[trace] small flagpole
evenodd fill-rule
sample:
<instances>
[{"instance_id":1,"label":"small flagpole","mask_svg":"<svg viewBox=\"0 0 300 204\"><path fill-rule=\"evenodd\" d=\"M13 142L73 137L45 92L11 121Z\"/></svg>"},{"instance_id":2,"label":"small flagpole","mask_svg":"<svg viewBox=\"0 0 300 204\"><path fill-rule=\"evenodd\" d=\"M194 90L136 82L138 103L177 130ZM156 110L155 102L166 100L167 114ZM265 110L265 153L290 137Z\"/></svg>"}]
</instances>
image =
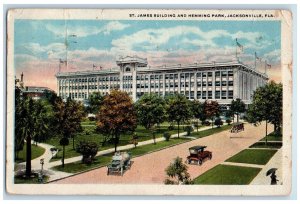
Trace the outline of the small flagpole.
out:
<instances>
[{"instance_id":1,"label":"small flagpole","mask_svg":"<svg viewBox=\"0 0 300 204\"><path fill-rule=\"evenodd\" d=\"M236 57L237 60L237 47L238 46L237 41L237 37L236 39L236 44L235 48L236 48L235 50L236 52L235 51Z\"/></svg>"},{"instance_id":2,"label":"small flagpole","mask_svg":"<svg viewBox=\"0 0 300 204\"><path fill-rule=\"evenodd\" d=\"M256 69L256 51L255 54L255 64L254 68Z\"/></svg>"},{"instance_id":3,"label":"small flagpole","mask_svg":"<svg viewBox=\"0 0 300 204\"><path fill-rule=\"evenodd\" d=\"M265 75L267 71L267 60L265 60Z\"/></svg>"}]
</instances>

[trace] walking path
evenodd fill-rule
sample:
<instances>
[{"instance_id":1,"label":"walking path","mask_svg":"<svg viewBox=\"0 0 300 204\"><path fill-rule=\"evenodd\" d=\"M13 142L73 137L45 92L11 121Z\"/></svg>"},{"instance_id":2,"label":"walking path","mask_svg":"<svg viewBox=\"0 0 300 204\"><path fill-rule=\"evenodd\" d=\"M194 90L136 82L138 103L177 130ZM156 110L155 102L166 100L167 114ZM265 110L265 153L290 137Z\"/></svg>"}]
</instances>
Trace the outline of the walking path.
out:
<instances>
[{"instance_id":1,"label":"walking path","mask_svg":"<svg viewBox=\"0 0 300 204\"><path fill-rule=\"evenodd\" d=\"M244 163L229 162L224 162L220 164L227 165L237 166L244 167L249 167L258 168L262 168L265 166L263 165L254 164Z\"/></svg>"},{"instance_id":2,"label":"walking path","mask_svg":"<svg viewBox=\"0 0 300 204\"><path fill-rule=\"evenodd\" d=\"M43 171L50 176L49 181L55 180L69 176L74 174L58 171L56 171L52 169L51 168L55 166L61 165L61 160L50 162L50 161L52 157L52 152L49 150L55 146L43 143L38 143L38 147L39 146L45 149L45 153L39 157L31 161L32 168L33 172L41 169L40 159L44 159ZM68 158L64 160L65 165L66 164L76 162L81 160L83 156L75 156L77 157ZM113 153L115 148L111 148L106 150L98 151L96 156L104 155L106 154ZM126 145L117 147L117 151L122 151L130 149L134 147L133 143ZM137 146L141 146L153 143L153 139L152 139L144 141L140 142L139 142ZM191 137L185 136L186 132L183 132L179 134L179 138L184 136L186 137L184 138L196 139L193 137ZM25 162L18 164L18 169L25 169ZM212 128L207 126L205 127L199 128L199 132L202 131ZM165 138L163 137L158 137L160 138L156 138L156 142L160 142L165 140ZM170 138L174 138L178 137L178 134L173 134Z\"/></svg>"},{"instance_id":3,"label":"walking path","mask_svg":"<svg viewBox=\"0 0 300 204\"><path fill-rule=\"evenodd\" d=\"M129 170L125 172L123 176L107 175L107 167L100 168L66 178L52 182L53 183L78 184L93 184L98 183L107 184L111 184L115 183L120 184L149 184L153 183L162 184L166 177L165 170L166 168L174 158L178 156L185 160L186 156L189 155L188 148L197 145L203 145L207 146L207 150L212 151L213 156L211 160L205 161L201 166L195 165L188 165L188 170L192 179L197 177L208 170L223 162L230 157L244 149L248 148L252 144L263 138L265 133L265 126L263 125L256 127L246 123L245 128L246 130L235 135L239 137L230 137L233 135L229 131L225 131L211 135L210 136L197 139L165 149L138 157L133 158L133 164Z\"/></svg>"},{"instance_id":4,"label":"walking path","mask_svg":"<svg viewBox=\"0 0 300 204\"><path fill-rule=\"evenodd\" d=\"M271 181L271 180L270 176L266 176L266 172L270 169L273 168L277 168L276 175L277 175L277 179L279 180L277 184L282 184L282 148L280 148L270 160L262 169L259 173L253 180L250 184L253 185L270 185Z\"/></svg>"}]
</instances>

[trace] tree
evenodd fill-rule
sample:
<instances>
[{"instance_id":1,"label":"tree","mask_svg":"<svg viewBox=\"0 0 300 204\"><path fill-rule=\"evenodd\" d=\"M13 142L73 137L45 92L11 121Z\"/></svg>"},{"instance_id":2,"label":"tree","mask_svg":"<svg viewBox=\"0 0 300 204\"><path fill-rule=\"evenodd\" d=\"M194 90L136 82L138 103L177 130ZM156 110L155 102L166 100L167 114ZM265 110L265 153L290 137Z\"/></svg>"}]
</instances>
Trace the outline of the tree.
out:
<instances>
[{"instance_id":1,"label":"tree","mask_svg":"<svg viewBox=\"0 0 300 204\"><path fill-rule=\"evenodd\" d=\"M223 126L223 120L222 122L221 118L216 118L216 119L214 123L219 129L222 124Z\"/></svg>"},{"instance_id":2,"label":"tree","mask_svg":"<svg viewBox=\"0 0 300 204\"><path fill-rule=\"evenodd\" d=\"M207 99L204 103L204 110L206 117L211 119L212 123L212 127L213 129L214 122L214 118L219 115L220 111L219 105L217 101L207 101Z\"/></svg>"},{"instance_id":3,"label":"tree","mask_svg":"<svg viewBox=\"0 0 300 204\"><path fill-rule=\"evenodd\" d=\"M165 113L165 102L163 98L155 94L145 94L136 102L135 107L137 115L138 121L138 123L145 127L147 130L151 130L154 142L154 144L156 144L155 139L155 133L156 129L153 126L158 125L164 121Z\"/></svg>"},{"instance_id":4,"label":"tree","mask_svg":"<svg viewBox=\"0 0 300 204\"><path fill-rule=\"evenodd\" d=\"M82 154L82 163L87 164L91 164L93 161L98 151L98 145L94 142L79 141L81 142L77 145L76 150L77 152Z\"/></svg>"},{"instance_id":5,"label":"tree","mask_svg":"<svg viewBox=\"0 0 300 204\"><path fill-rule=\"evenodd\" d=\"M239 117L240 113L242 113L246 111L245 107L245 103L242 101L240 100L242 99L237 98L236 100L232 100L230 107L231 112L236 115L237 115L237 122L239 122Z\"/></svg>"},{"instance_id":6,"label":"tree","mask_svg":"<svg viewBox=\"0 0 300 204\"><path fill-rule=\"evenodd\" d=\"M34 118L35 119L34 123L36 124L35 131L34 136L33 134L33 139L36 143L36 146L38 142L43 142L45 141L52 136L53 136L54 127L53 126L54 115L52 107L49 103L48 101L40 99L40 100L35 101L35 105Z\"/></svg>"},{"instance_id":7,"label":"tree","mask_svg":"<svg viewBox=\"0 0 300 204\"><path fill-rule=\"evenodd\" d=\"M193 116L197 119L197 121L195 125L197 129L197 133L198 131L198 126L199 128L198 121L198 120L203 121L207 120L206 119L206 117L204 111L204 104L196 100L193 100L191 103L191 107Z\"/></svg>"},{"instance_id":8,"label":"tree","mask_svg":"<svg viewBox=\"0 0 300 204\"><path fill-rule=\"evenodd\" d=\"M165 171L167 175L170 178L165 179L164 183L169 185L171 184L175 185L184 184L191 184L193 183L187 170L189 168L183 163L182 158L178 157L176 157L172 163L167 167Z\"/></svg>"},{"instance_id":9,"label":"tree","mask_svg":"<svg viewBox=\"0 0 300 204\"><path fill-rule=\"evenodd\" d=\"M58 132L61 137L60 141L60 145L63 146L62 167L64 167L65 147L65 146L69 145L69 138L73 138L73 149L75 149L75 133L82 130L81 124L81 120L84 115L83 106L81 103L68 98L66 102L63 102L60 98L56 100L55 105L56 128Z\"/></svg>"},{"instance_id":10,"label":"tree","mask_svg":"<svg viewBox=\"0 0 300 204\"><path fill-rule=\"evenodd\" d=\"M93 93L89 95L88 100L88 109L89 113L97 114L101 105L103 101L103 97L101 93L99 92L93 92Z\"/></svg>"},{"instance_id":11,"label":"tree","mask_svg":"<svg viewBox=\"0 0 300 204\"><path fill-rule=\"evenodd\" d=\"M137 126L137 121L136 114L132 100L129 95L125 92L117 90L112 90L109 95L105 96L99 112L97 116L97 131L105 135L111 136L114 140L115 152L117 151L117 146L119 142L120 136L121 134L130 132L134 132Z\"/></svg>"},{"instance_id":12,"label":"tree","mask_svg":"<svg viewBox=\"0 0 300 204\"><path fill-rule=\"evenodd\" d=\"M265 142L267 143L267 133L268 123L272 123L274 126L274 131L279 132L281 131L282 121L282 84L280 83L278 84L273 81L270 82L264 86L257 89L255 91L253 95L253 100L251 105L250 103L247 113L247 120L250 122L255 124L260 123L263 121L266 121L266 138Z\"/></svg>"},{"instance_id":13,"label":"tree","mask_svg":"<svg viewBox=\"0 0 300 204\"><path fill-rule=\"evenodd\" d=\"M31 147L31 143L33 138L38 138L42 135L49 130L49 122L52 116L47 109L45 105L40 99L36 101L29 97L22 96L20 90L16 90L17 95L16 95L15 118L15 150L17 151L23 148L24 140L26 141L26 177L31 177L31 154L32 156Z\"/></svg>"},{"instance_id":14,"label":"tree","mask_svg":"<svg viewBox=\"0 0 300 204\"><path fill-rule=\"evenodd\" d=\"M191 108L189 100L183 95L177 94L173 95L175 96L170 96L167 100L167 106L166 110L168 117L169 121L174 121L177 123L178 137L179 139L179 127L180 123L185 121L189 120L192 116Z\"/></svg>"},{"instance_id":15,"label":"tree","mask_svg":"<svg viewBox=\"0 0 300 204\"><path fill-rule=\"evenodd\" d=\"M18 157L18 152L22 150L23 150L24 144L24 139L25 141L24 135L21 127L25 124L23 124L24 122L22 118L24 117L23 115L25 110L24 107L24 99L23 101L21 95L21 91L17 86L15 89L15 129L15 136L14 141L15 141L14 145L15 155L15 159L19 158Z\"/></svg>"}]
</instances>

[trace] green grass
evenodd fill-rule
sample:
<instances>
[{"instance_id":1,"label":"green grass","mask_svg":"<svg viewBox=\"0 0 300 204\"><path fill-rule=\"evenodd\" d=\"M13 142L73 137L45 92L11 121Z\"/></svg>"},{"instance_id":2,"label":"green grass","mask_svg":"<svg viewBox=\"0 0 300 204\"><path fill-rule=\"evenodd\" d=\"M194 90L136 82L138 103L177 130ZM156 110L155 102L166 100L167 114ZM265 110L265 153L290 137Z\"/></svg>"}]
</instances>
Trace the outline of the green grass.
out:
<instances>
[{"instance_id":1,"label":"green grass","mask_svg":"<svg viewBox=\"0 0 300 204\"><path fill-rule=\"evenodd\" d=\"M272 157L276 152L278 150L274 150L256 149L247 149L242 151L230 158L225 161L228 162L245 163L252 164L265 165Z\"/></svg>"},{"instance_id":2,"label":"green grass","mask_svg":"<svg viewBox=\"0 0 300 204\"><path fill-rule=\"evenodd\" d=\"M31 160L32 160L39 157L44 154L45 150L44 148L37 146L32 144L31 147L31 151L32 155L31 156ZM18 153L18 158L16 160L17 163L21 163L26 161L26 144L25 142L23 150Z\"/></svg>"},{"instance_id":3,"label":"green grass","mask_svg":"<svg viewBox=\"0 0 300 204\"><path fill-rule=\"evenodd\" d=\"M109 164L111 160L112 156L112 154L108 154L106 155L95 157L95 159L92 164L86 165L88 164L84 164L80 161L67 164L66 163L64 168L63 169L61 165L53 167L52 169L59 171L61 171L71 173L77 173L83 171L84 171L95 168L101 166Z\"/></svg>"},{"instance_id":4,"label":"green grass","mask_svg":"<svg viewBox=\"0 0 300 204\"><path fill-rule=\"evenodd\" d=\"M219 128L215 127L215 128L202 131L197 132L195 129L194 133L193 131L190 136L194 137L199 138L205 137L216 133L222 132L222 131L231 129L232 126L230 125L224 125Z\"/></svg>"},{"instance_id":5,"label":"green grass","mask_svg":"<svg viewBox=\"0 0 300 204\"><path fill-rule=\"evenodd\" d=\"M14 179L14 183L17 184L40 184L40 182L38 180L38 176L37 174L33 174L33 177L27 178L22 175L18 176L15 176ZM43 177L43 183L46 183L48 181L49 177L45 175Z\"/></svg>"},{"instance_id":6,"label":"green grass","mask_svg":"<svg viewBox=\"0 0 300 204\"><path fill-rule=\"evenodd\" d=\"M217 185L245 185L250 184L250 183L257 175L260 171L261 169L259 168L245 167L226 165L217 165L217 166L211 169L198 177L194 179L194 184Z\"/></svg>"},{"instance_id":7,"label":"green grass","mask_svg":"<svg viewBox=\"0 0 300 204\"><path fill-rule=\"evenodd\" d=\"M276 134L273 132L269 134L267 138L267 141L282 141L282 135ZM260 140L261 141L265 141L266 139L266 137L265 137Z\"/></svg>"},{"instance_id":8,"label":"green grass","mask_svg":"<svg viewBox=\"0 0 300 204\"><path fill-rule=\"evenodd\" d=\"M96 127L97 126L83 126L83 132L77 133L75 137L75 149L77 144L81 141L87 141L94 142L98 144L99 144L99 151L104 150L115 147L113 143L107 143L103 145L102 143L104 137L100 134L95 131ZM147 130L143 127L142 126L138 126L135 132L138 136L138 140L139 142L152 139L152 136L151 131ZM80 156L80 154L76 152L73 148L73 141L74 140L70 139L70 143L69 145L65 147L65 158L69 158L77 156ZM121 135L118 146L121 146L129 144L132 138L132 134L128 134L126 135ZM170 134L176 134L178 130L173 130L169 131L167 127L160 127L160 128L156 133L156 138L162 137L164 132L170 132ZM58 137L54 137L44 142L46 143L54 146L62 150L62 146L59 145L59 139ZM53 158L50 160L53 161L61 160L62 156L62 151L59 151L57 155ZM180 132L184 132L182 128L180 128Z\"/></svg>"},{"instance_id":9,"label":"green grass","mask_svg":"<svg viewBox=\"0 0 300 204\"><path fill-rule=\"evenodd\" d=\"M81 161L76 162L67 164L66 163L64 168L61 167L61 165L53 167L54 170L63 171L63 172L72 173L76 173L84 171L91 169L109 164L111 160L113 153L109 154L108 154L95 157L95 162L90 165L82 164ZM129 150L127 150L131 153L132 157L135 157L143 155L150 152L156 151L178 144L190 141L190 139L182 138L176 139L178 138L174 139L170 139L170 141L164 141L156 143L156 145L152 144L144 145L140 147L133 148Z\"/></svg>"},{"instance_id":10,"label":"green grass","mask_svg":"<svg viewBox=\"0 0 300 204\"><path fill-rule=\"evenodd\" d=\"M252 148L273 148L278 149L282 147L282 142L273 142L275 141L271 142L268 142L267 144L263 141L255 143L249 147Z\"/></svg>"}]
</instances>

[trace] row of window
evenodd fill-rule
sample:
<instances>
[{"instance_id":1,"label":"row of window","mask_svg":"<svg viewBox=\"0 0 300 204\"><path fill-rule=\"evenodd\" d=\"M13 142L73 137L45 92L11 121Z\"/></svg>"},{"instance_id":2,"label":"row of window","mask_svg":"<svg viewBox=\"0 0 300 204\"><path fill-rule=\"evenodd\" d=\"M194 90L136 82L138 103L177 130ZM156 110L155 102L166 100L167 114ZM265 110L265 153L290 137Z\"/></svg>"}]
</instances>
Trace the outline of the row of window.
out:
<instances>
[{"instance_id":1,"label":"row of window","mask_svg":"<svg viewBox=\"0 0 300 204\"><path fill-rule=\"evenodd\" d=\"M77 90L77 89L80 90L89 88L90 89L97 89L97 85L92 85L86 86L88 85L83 85L81 86L70 86L70 89ZM233 86L233 81L225 81L219 82L221 81L215 81L215 86ZM201 82L198 82L196 83L198 87L203 86L207 86L211 87L213 83L212 81L207 82L205 81ZM188 83L190 82L181 82L180 85L180 87L194 87L194 82ZM175 82L175 83L165 84L165 88L169 88L178 87L178 82ZM163 87L163 83L155 83L157 84L151 83L150 86L152 88L156 88ZM149 88L148 84L137 84L137 88ZM108 89L108 84L100 84L99 87L99 89ZM132 84L124 84L123 87L126 88L132 88ZM120 85L118 84L113 84L109 86L112 87L118 87L119 89ZM60 89L68 88L68 86L61 86Z\"/></svg>"},{"instance_id":2,"label":"row of window","mask_svg":"<svg viewBox=\"0 0 300 204\"><path fill-rule=\"evenodd\" d=\"M66 82L75 83L80 82L78 83L85 82L97 82L97 77L94 77L90 78L76 78L67 80L63 80L62 83ZM120 81L119 76L103 76L98 78L98 81ZM229 76L233 76L233 71L216 71L215 73L215 77L219 77L220 76L224 77ZM202 77L211 77L213 76L213 72L199 72L197 73L196 74L197 78ZM181 75L180 73L180 78L189 78L189 77L193 78L195 75L195 73L182 73ZM178 78L178 74L165 74L165 79L174 79ZM137 75L137 80L147 80L149 79L149 75ZM150 79L162 79L164 75L160 74L158 75L150 75ZM133 77L131 76L123 76L123 80L132 80Z\"/></svg>"},{"instance_id":3,"label":"row of window","mask_svg":"<svg viewBox=\"0 0 300 204\"><path fill-rule=\"evenodd\" d=\"M215 91L215 95L214 99L233 99L233 91L231 90L227 91L229 92L225 91ZM213 99L213 92L211 91L197 91L196 94L196 98L199 99ZM187 92L181 91L180 94L184 95L189 99L195 99L195 92L193 91ZM178 92L174 92L170 91L172 92L165 92L165 96L172 95L173 95ZM137 92L137 96L138 98L148 92ZM155 92L159 95L161 95L164 93L160 92Z\"/></svg>"}]
</instances>

